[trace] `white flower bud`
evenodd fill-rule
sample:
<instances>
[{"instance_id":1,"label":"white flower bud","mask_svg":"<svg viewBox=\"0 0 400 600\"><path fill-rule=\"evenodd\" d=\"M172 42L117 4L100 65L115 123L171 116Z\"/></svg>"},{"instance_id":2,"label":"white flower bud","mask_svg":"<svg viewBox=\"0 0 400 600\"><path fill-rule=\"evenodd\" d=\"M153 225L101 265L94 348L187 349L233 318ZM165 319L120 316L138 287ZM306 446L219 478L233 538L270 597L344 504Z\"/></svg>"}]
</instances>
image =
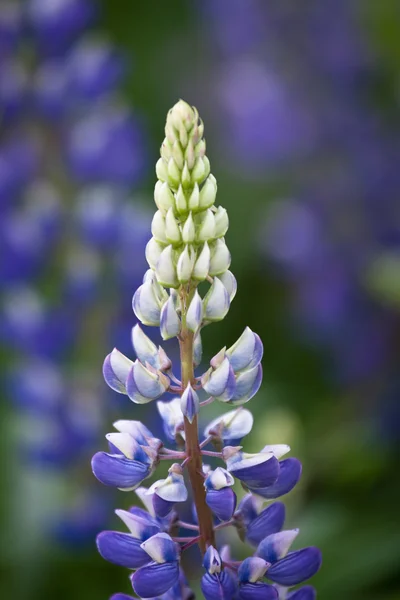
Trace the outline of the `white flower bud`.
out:
<instances>
[{"instance_id":1,"label":"white flower bud","mask_svg":"<svg viewBox=\"0 0 400 600\"><path fill-rule=\"evenodd\" d=\"M187 146L188 140L188 134L183 124L179 127L179 140L182 145L183 149L184 148Z\"/></svg>"},{"instance_id":2,"label":"white flower bud","mask_svg":"<svg viewBox=\"0 0 400 600\"><path fill-rule=\"evenodd\" d=\"M164 305L161 310L160 323L160 330L162 338L165 340L175 337L179 334L181 327L181 323L177 313L173 296L170 296L168 300Z\"/></svg>"},{"instance_id":3,"label":"white flower bud","mask_svg":"<svg viewBox=\"0 0 400 600\"><path fill-rule=\"evenodd\" d=\"M211 253L210 267L209 274L213 276L222 274L228 270L231 262L231 256L228 248L223 240L218 239L215 244L212 252Z\"/></svg>"},{"instance_id":4,"label":"white flower bud","mask_svg":"<svg viewBox=\"0 0 400 600\"><path fill-rule=\"evenodd\" d=\"M197 183L195 183L193 190L189 198L189 203L188 201L189 209L190 210L196 212L199 208L200 194L199 187Z\"/></svg>"},{"instance_id":5,"label":"white flower bud","mask_svg":"<svg viewBox=\"0 0 400 600\"><path fill-rule=\"evenodd\" d=\"M156 241L154 237L149 240L146 246L145 252L145 256L148 263L151 268L155 269L162 252L164 248L160 243Z\"/></svg>"},{"instance_id":6,"label":"white flower bud","mask_svg":"<svg viewBox=\"0 0 400 600\"><path fill-rule=\"evenodd\" d=\"M207 156L205 154L203 158L205 172L204 173L204 180L210 173L210 162Z\"/></svg>"},{"instance_id":7,"label":"white flower bud","mask_svg":"<svg viewBox=\"0 0 400 600\"><path fill-rule=\"evenodd\" d=\"M201 183L205 179L206 175L205 174L206 172L205 157L200 157L196 159L195 164L192 171L191 177L193 182Z\"/></svg>"},{"instance_id":8,"label":"white flower bud","mask_svg":"<svg viewBox=\"0 0 400 600\"><path fill-rule=\"evenodd\" d=\"M196 119L196 114L193 109L188 103L181 99L171 108L168 114L167 119L167 123L171 123L178 131L182 124L187 131L191 129Z\"/></svg>"},{"instance_id":9,"label":"white flower bud","mask_svg":"<svg viewBox=\"0 0 400 600\"><path fill-rule=\"evenodd\" d=\"M165 219L165 233L166 239L169 243L174 244L179 244L181 240L181 234L180 229L175 218L172 207L167 212Z\"/></svg>"},{"instance_id":10,"label":"white flower bud","mask_svg":"<svg viewBox=\"0 0 400 600\"><path fill-rule=\"evenodd\" d=\"M180 171L177 164L174 159L175 158L171 158L168 163L167 172L167 178L168 182L172 187L177 188L178 188L180 180Z\"/></svg>"},{"instance_id":11,"label":"white flower bud","mask_svg":"<svg viewBox=\"0 0 400 600\"><path fill-rule=\"evenodd\" d=\"M229 309L230 302L228 292L218 277L215 277L213 283L207 293L203 301L203 309L206 320L212 322L222 320L226 315Z\"/></svg>"},{"instance_id":12,"label":"white flower bud","mask_svg":"<svg viewBox=\"0 0 400 600\"><path fill-rule=\"evenodd\" d=\"M176 140L173 145L172 150L172 157L173 157L176 164L179 169L182 170L184 165L184 158L181 146L178 140Z\"/></svg>"},{"instance_id":13,"label":"white flower bud","mask_svg":"<svg viewBox=\"0 0 400 600\"><path fill-rule=\"evenodd\" d=\"M195 152L193 138L190 138L185 152L185 159L187 163L188 168L191 169L193 168L195 161Z\"/></svg>"},{"instance_id":14,"label":"white flower bud","mask_svg":"<svg viewBox=\"0 0 400 600\"><path fill-rule=\"evenodd\" d=\"M167 163L161 158L157 161L156 166L156 174L158 179L162 181L167 181L168 177L168 174Z\"/></svg>"},{"instance_id":15,"label":"white flower bud","mask_svg":"<svg viewBox=\"0 0 400 600\"><path fill-rule=\"evenodd\" d=\"M161 156L167 163L171 157L172 150L171 145L168 140L169 139L165 138L161 146L160 151Z\"/></svg>"},{"instance_id":16,"label":"white flower bud","mask_svg":"<svg viewBox=\"0 0 400 600\"><path fill-rule=\"evenodd\" d=\"M182 185L184 189L188 189L191 185L191 177L189 169L187 162L185 162L182 173L181 178Z\"/></svg>"},{"instance_id":17,"label":"white flower bud","mask_svg":"<svg viewBox=\"0 0 400 600\"><path fill-rule=\"evenodd\" d=\"M207 208L207 210L203 216L203 219L198 230L198 240L199 242L203 241L207 241L214 238L215 232L215 219L213 214L211 210Z\"/></svg>"},{"instance_id":18,"label":"white flower bud","mask_svg":"<svg viewBox=\"0 0 400 600\"><path fill-rule=\"evenodd\" d=\"M182 239L185 244L194 242L195 238L195 227L191 212L189 215L182 229Z\"/></svg>"},{"instance_id":19,"label":"white flower bud","mask_svg":"<svg viewBox=\"0 0 400 600\"><path fill-rule=\"evenodd\" d=\"M219 206L216 213L214 214L215 220L215 238L223 237L226 233L228 229L229 225L229 220L227 212L225 208Z\"/></svg>"},{"instance_id":20,"label":"white flower bud","mask_svg":"<svg viewBox=\"0 0 400 600\"><path fill-rule=\"evenodd\" d=\"M168 245L162 252L159 259L155 270L157 279L160 284L164 286L173 288L178 287L179 283L176 276L176 272L173 260L173 250L172 245Z\"/></svg>"},{"instance_id":21,"label":"white flower bud","mask_svg":"<svg viewBox=\"0 0 400 600\"><path fill-rule=\"evenodd\" d=\"M203 311L202 300L196 288L195 293L189 305L186 316L186 324L189 330L196 334L200 326L202 321Z\"/></svg>"},{"instance_id":22,"label":"white flower bud","mask_svg":"<svg viewBox=\"0 0 400 600\"><path fill-rule=\"evenodd\" d=\"M209 273L210 263L210 250L207 242L204 242L203 247L195 263L192 275L193 279L200 281L204 281Z\"/></svg>"},{"instance_id":23,"label":"white flower bud","mask_svg":"<svg viewBox=\"0 0 400 600\"><path fill-rule=\"evenodd\" d=\"M217 190L217 186L215 178L213 175L210 175L205 182L200 192L200 199L199 204L201 209L210 208L214 204L216 197Z\"/></svg>"},{"instance_id":24,"label":"white flower bud","mask_svg":"<svg viewBox=\"0 0 400 600\"><path fill-rule=\"evenodd\" d=\"M177 211L180 214L184 214L188 212L186 197L181 185L179 188L175 196L175 203Z\"/></svg>"},{"instance_id":25,"label":"white flower bud","mask_svg":"<svg viewBox=\"0 0 400 600\"><path fill-rule=\"evenodd\" d=\"M165 220L161 211L159 209L154 215L151 226L151 230L152 234L156 241L166 244L167 240L165 233Z\"/></svg>"},{"instance_id":26,"label":"white flower bud","mask_svg":"<svg viewBox=\"0 0 400 600\"><path fill-rule=\"evenodd\" d=\"M157 207L161 210L166 212L169 208L174 207L174 197L167 183L157 182L155 189L155 200Z\"/></svg>"},{"instance_id":27,"label":"white flower bud","mask_svg":"<svg viewBox=\"0 0 400 600\"><path fill-rule=\"evenodd\" d=\"M206 143L204 139L202 139L196 144L195 149L195 156L198 157L202 157L205 155L206 149Z\"/></svg>"},{"instance_id":28,"label":"white flower bud","mask_svg":"<svg viewBox=\"0 0 400 600\"><path fill-rule=\"evenodd\" d=\"M225 273L219 276L219 280L220 279L227 290L230 298L231 303L236 294L237 290L237 284L236 280L234 276L231 271L226 271Z\"/></svg>"},{"instance_id":29,"label":"white flower bud","mask_svg":"<svg viewBox=\"0 0 400 600\"><path fill-rule=\"evenodd\" d=\"M184 250L181 254L178 260L177 267L177 276L180 283L187 283L191 277L194 264L194 253L190 246L186 245Z\"/></svg>"}]
</instances>

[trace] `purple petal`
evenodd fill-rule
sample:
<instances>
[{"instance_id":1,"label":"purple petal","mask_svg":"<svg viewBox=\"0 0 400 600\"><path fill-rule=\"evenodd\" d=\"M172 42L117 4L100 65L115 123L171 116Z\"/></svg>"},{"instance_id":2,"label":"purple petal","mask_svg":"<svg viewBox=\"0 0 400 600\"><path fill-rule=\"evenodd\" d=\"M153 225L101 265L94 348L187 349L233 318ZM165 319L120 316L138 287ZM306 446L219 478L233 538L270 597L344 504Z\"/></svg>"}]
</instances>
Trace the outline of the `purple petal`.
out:
<instances>
[{"instance_id":1,"label":"purple petal","mask_svg":"<svg viewBox=\"0 0 400 600\"><path fill-rule=\"evenodd\" d=\"M288 586L299 584L313 576L319 569L321 565L322 559L320 550L315 547L309 547L288 554L287 556L270 567L268 571L268 578L281 585Z\"/></svg>"},{"instance_id":2,"label":"purple petal","mask_svg":"<svg viewBox=\"0 0 400 600\"><path fill-rule=\"evenodd\" d=\"M283 526L285 518L285 507L283 503L279 502L276 502L266 508L254 519L248 525L247 530L246 539L250 544L257 545L266 537L272 534L280 531Z\"/></svg>"},{"instance_id":3,"label":"purple petal","mask_svg":"<svg viewBox=\"0 0 400 600\"><path fill-rule=\"evenodd\" d=\"M92 469L94 474L99 481L105 485L126 489L133 488L146 478L150 473L150 469L149 465L133 460L128 459L121 455L113 455L103 452L97 452L92 459Z\"/></svg>"},{"instance_id":4,"label":"purple petal","mask_svg":"<svg viewBox=\"0 0 400 600\"><path fill-rule=\"evenodd\" d=\"M104 531L99 534L96 541L97 547L100 554L104 559L114 564L128 568L135 569L149 563L151 560L149 556L141 547L141 540L136 539L130 534L123 533L112 531Z\"/></svg>"},{"instance_id":5,"label":"purple petal","mask_svg":"<svg viewBox=\"0 0 400 600\"><path fill-rule=\"evenodd\" d=\"M251 490L255 493L267 499L273 499L285 495L293 489L301 477L302 466L299 460L295 458L289 458L280 462L280 471L277 480L272 485Z\"/></svg>"},{"instance_id":6,"label":"purple petal","mask_svg":"<svg viewBox=\"0 0 400 600\"><path fill-rule=\"evenodd\" d=\"M109 600L135 600L132 596L122 593L116 593L111 596Z\"/></svg>"},{"instance_id":7,"label":"purple petal","mask_svg":"<svg viewBox=\"0 0 400 600\"><path fill-rule=\"evenodd\" d=\"M241 600L277 600L279 596L277 589L271 585L260 582L255 583L248 583L240 585L239 598Z\"/></svg>"},{"instance_id":8,"label":"purple petal","mask_svg":"<svg viewBox=\"0 0 400 600\"><path fill-rule=\"evenodd\" d=\"M311 586L305 586L288 594L287 599L288 600L316 600L316 593L315 589Z\"/></svg>"},{"instance_id":9,"label":"purple petal","mask_svg":"<svg viewBox=\"0 0 400 600\"><path fill-rule=\"evenodd\" d=\"M236 583L230 574L226 571L222 571L221 573L212 575L208 573L203 576L201 582L201 589L204 596L205 600L232 600L235 594L237 588Z\"/></svg>"},{"instance_id":10,"label":"purple petal","mask_svg":"<svg viewBox=\"0 0 400 600\"><path fill-rule=\"evenodd\" d=\"M175 562L158 564L159 563L153 563L138 570L131 577L132 587L137 595L144 599L153 598L162 594L169 590L179 579L179 564L176 560Z\"/></svg>"},{"instance_id":11,"label":"purple petal","mask_svg":"<svg viewBox=\"0 0 400 600\"><path fill-rule=\"evenodd\" d=\"M155 513L158 517L163 518L167 516L172 510L175 503L173 502L162 499L158 494L154 493L152 497L152 501Z\"/></svg>"},{"instance_id":12,"label":"purple petal","mask_svg":"<svg viewBox=\"0 0 400 600\"><path fill-rule=\"evenodd\" d=\"M258 489L256 488L263 488L272 485L277 480L280 470L278 461L272 454L268 459L268 455L265 455L265 460L256 464L251 464L251 459L245 459L236 463L229 469L232 475L245 483L250 488Z\"/></svg>"},{"instance_id":13,"label":"purple petal","mask_svg":"<svg viewBox=\"0 0 400 600\"><path fill-rule=\"evenodd\" d=\"M232 517L236 507L237 498L235 492L229 487L218 490L208 490L206 496L206 502L216 516L222 521L229 521Z\"/></svg>"}]
</instances>

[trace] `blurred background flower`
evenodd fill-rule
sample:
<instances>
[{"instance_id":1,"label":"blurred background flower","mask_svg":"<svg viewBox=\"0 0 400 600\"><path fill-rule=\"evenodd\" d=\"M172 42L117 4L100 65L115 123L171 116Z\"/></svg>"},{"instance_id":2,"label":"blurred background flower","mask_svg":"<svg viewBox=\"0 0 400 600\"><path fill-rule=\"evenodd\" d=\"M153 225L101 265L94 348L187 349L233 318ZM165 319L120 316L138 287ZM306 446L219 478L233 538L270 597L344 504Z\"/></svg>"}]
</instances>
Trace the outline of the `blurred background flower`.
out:
<instances>
[{"instance_id":1,"label":"blurred background flower","mask_svg":"<svg viewBox=\"0 0 400 600\"><path fill-rule=\"evenodd\" d=\"M231 221L229 242L239 289L229 320L203 336L206 360L223 336L234 341L247 324L261 335L265 348L263 387L252 404L256 422L250 440L255 450L268 434L270 444L288 440L304 465L304 478L288 502L289 518L302 528L302 541L322 547L325 562L314 582L321 598L334 600L338 595L355 600L400 599L397 511L400 487L396 478L400 430L399 323L400 296L399 123L400 19L396 0L310 0L302 4L286 0L176 0L167 3L94 0L0 0L0 273L1 431L5 454L0 495L0 596L25 600L82 595L88 600L108 597L114 589L128 590L124 572L105 564L95 552L94 535L112 519L113 501L90 474L89 458L113 415L150 420L153 433L161 425L153 410L129 405L104 387L100 373L102 360L114 345L131 357L129 329L136 322L127 298L140 283L145 268L144 247L148 239L155 175L147 167L156 157L166 109L180 96L197 106L205 119L209 155L219 183L218 201L228 209Z\"/></svg>"}]
</instances>

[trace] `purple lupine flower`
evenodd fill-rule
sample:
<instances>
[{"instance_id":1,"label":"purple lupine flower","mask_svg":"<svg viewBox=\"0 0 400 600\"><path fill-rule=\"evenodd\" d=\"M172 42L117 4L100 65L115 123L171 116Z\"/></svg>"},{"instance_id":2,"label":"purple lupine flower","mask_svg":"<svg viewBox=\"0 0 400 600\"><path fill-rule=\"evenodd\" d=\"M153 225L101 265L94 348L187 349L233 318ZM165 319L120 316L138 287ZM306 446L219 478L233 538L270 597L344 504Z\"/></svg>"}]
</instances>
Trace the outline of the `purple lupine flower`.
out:
<instances>
[{"instance_id":1,"label":"purple lupine flower","mask_svg":"<svg viewBox=\"0 0 400 600\"><path fill-rule=\"evenodd\" d=\"M112 100L125 72L125 60L108 41L86 31L93 23L97 8L91 0L28 0L24 2L4 0L0 8L0 112L2 116L3 135L0 147L0 204L3 218L0 227L0 286L3 292L0 299L0 338L9 351L11 368L7 378L7 390L14 407L26 414L29 434L20 442L20 454L30 467L46 472L49 465L69 476L70 496L54 518L45 522L47 532L68 544L88 541L104 519L109 502L94 496L94 485L76 482L81 457L92 451L93 440L98 438L105 410L103 394L99 393L93 372L82 368L82 338L91 327L94 298L114 293L115 320L125 316L118 302L118 290L127 284L120 273L135 273L131 257L137 250L143 251L147 240L143 236L143 224L149 218L132 198L132 184L137 183L144 167L144 130L138 117ZM95 144L88 148L78 136L95 125L99 135L90 137ZM78 137L71 156L68 134L71 130ZM133 224L138 234L127 240L126 226ZM107 335L114 325L108 315L103 322ZM105 155L108 151L115 157L111 162ZM51 294L48 282L48 274L52 279ZM140 281L137 273L132 288Z\"/></svg>"},{"instance_id":2,"label":"purple lupine flower","mask_svg":"<svg viewBox=\"0 0 400 600\"><path fill-rule=\"evenodd\" d=\"M122 420L113 424L119 433L107 434L111 452L98 452L92 459L93 474L103 483L129 492L135 490L148 511L139 508L117 512L131 532L106 531L99 534L97 541L100 554L109 561L135 570L130 579L134 592L143 599L192 598L192 593L181 571L181 555L195 543L199 546L205 571L201 579L201 589L206 600L222 599L226 600L279 599L278 585L287 588L306 581L317 572L321 564L321 551L313 547L289 551L300 530L283 530L286 509L280 501L263 508L264 498L273 499L290 492L301 476L301 463L295 458L280 459L291 450L286 444L266 444L258 453L250 454L235 444L250 432L253 422L251 412L241 407L255 395L261 384L263 347L259 336L248 328L230 348L225 347L212 358L207 372L196 376L194 370L199 364L196 347L202 327L225 317L236 291L234 276L229 272L230 255L223 238L227 229L222 211L209 208L214 205L216 187L205 152L203 125L196 110L181 100L168 113L161 156L156 168L158 179L154 197L158 208L151 227L153 236L146 248L146 257L150 267L133 297L133 311L142 324L159 327L163 338L177 336L180 344L181 379L173 374L171 362L164 350L156 345L138 324L132 330L132 344L137 357L135 362L114 348L103 363L103 376L109 387L140 405L156 401L170 448L154 437L147 426L137 421ZM234 527L241 539L253 547L252 555L242 561L231 560L229 547L218 549L217 532L226 527ZM200 443L198 421L204 407L213 401L239 406L210 422ZM159 461L172 461L166 478L155 481L148 489L138 486L155 471ZM239 503L232 487L238 480L249 492ZM188 521L181 517L190 491L193 517ZM218 252L229 260L221 260L218 276L211 258ZM227 466L212 468L204 462L209 457L221 460ZM200 281L209 281L210 287L202 299L197 288ZM162 399L163 393L171 393L175 397L169 402ZM129 596L116 594L113 600L127 600ZM180 529L193 535L179 535ZM213 442L215 450L206 449Z\"/></svg>"}]
</instances>

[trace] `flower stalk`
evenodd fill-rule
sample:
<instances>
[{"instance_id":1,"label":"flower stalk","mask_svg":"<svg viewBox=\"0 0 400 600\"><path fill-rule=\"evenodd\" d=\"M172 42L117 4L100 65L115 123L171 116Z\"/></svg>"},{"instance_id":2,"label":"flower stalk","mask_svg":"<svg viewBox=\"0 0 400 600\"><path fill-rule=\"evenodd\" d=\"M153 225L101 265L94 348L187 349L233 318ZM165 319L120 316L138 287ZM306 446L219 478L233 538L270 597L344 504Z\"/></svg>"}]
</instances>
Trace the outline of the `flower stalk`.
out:
<instances>
[{"instance_id":1,"label":"flower stalk","mask_svg":"<svg viewBox=\"0 0 400 600\"><path fill-rule=\"evenodd\" d=\"M202 452L200 447L198 429L198 420L196 415L192 423L184 416L184 424L187 461L186 465L188 472L199 525L199 533L198 542L201 552L204 553L209 545L215 546L215 535L214 535L212 514L210 509L206 503L206 494L204 486L204 480L201 474L203 466L202 461ZM193 385L194 381L193 338L195 335L186 328L186 315L184 311L182 315L182 328L179 343L180 348L181 370L182 387L185 389L189 383ZM182 289L182 294L183 306L187 306L185 291Z\"/></svg>"},{"instance_id":2,"label":"flower stalk","mask_svg":"<svg viewBox=\"0 0 400 600\"><path fill-rule=\"evenodd\" d=\"M97 452L92 461L93 472L100 481L128 492L134 489L148 510L132 507L129 513L117 511L131 533L103 532L97 538L99 552L108 560L135 570L131 580L134 591L142 599L169 600L193 597L180 565L181 553L198 543L206 573L200 583L205 600L219 598L245 600L262 598L290 600L292 593L281 595L273 584L287 587L303 582L317 571L322 560L317 548L305 548L285 558L298 530L282 531L285 514L284 504L276 501L263 510L263 499L273 500L289 492L300 478L301 466L297 459L278 460L291 449L286 444L266 445L259 453L249 454L242 450L241 440L250 432L253 422L252 414L242 407L258 392L262 378L261 362L263 349L260 337L248 328L230 348L223 347L211 360L209 368L198 377L194 373L202 361L201 328L224 318L236 293L236 281L230 270L230 254L224 239L228 226L227 210L214 206L217 188L205 151L202 123L195 108L180 100L168 113L164 140L156 171L159 180L155 188L156 213L152 225L153 237L147 245L146 257L150 267L133 299L133 310L142 323L159 327L162 338L177 337L180 346L181 382L172 375L172 363L162 348L155 345L137 325L133 332L133 344L138 359L133 362L115 349L105 360L103 370L106 381L115 391L126 394L136 405L156 401L168 441L177 446L176 452L166 447L139 421L119 421L113 425L119 433L107 434L111 452ZM236 528L240 538L256 548L255 555L243 561L232 561L228 547L217 550L218 532L228 526ZM199 413L213 400L232 407L199 433ZM167 478L156 480L148 489L138 486L155 472L160 459L178 461L170 465ZM176 507L191 498L194 523L181 522ZM239 502L233 487L236 478L250 492ZM226 467L212 468L203 461L207 456L222 460ZM200 281L210 287L202 299L198 288ZM314 600L314 592L305 589L301 600ZM169 402L164 399L166 391L179 394ZM207 444L213 444L215 450L203 450ZM184 529L197 533L189 537ZM264 575L274 584L263 582ZM120 600L132 600L124 595Z\"/></svg>"}]
</instances>

